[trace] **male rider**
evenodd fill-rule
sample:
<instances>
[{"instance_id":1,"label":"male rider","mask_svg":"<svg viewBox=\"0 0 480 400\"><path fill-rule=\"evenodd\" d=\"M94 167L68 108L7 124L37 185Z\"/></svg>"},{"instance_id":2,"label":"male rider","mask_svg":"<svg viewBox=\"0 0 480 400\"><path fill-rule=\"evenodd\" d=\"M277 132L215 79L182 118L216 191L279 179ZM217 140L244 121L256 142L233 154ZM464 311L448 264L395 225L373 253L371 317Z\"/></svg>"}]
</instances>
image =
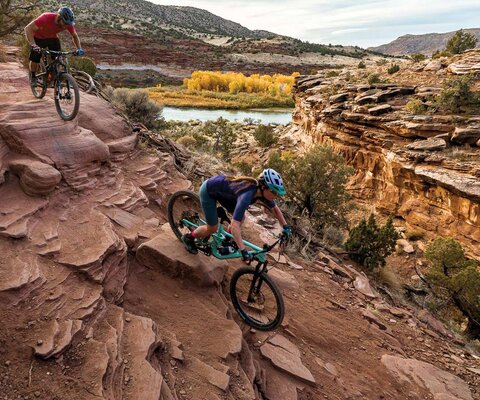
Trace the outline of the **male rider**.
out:
<instances>
[{"instance_id":1,"label":"male rider","mask_svg":"<svg viewBox=\"0 0 480 400\"><path fill-rule=\"evenodd\" d=\"M68 7L61 7L56 13L48 12L42 14L26 26L24 30L27 39L31 46L30 57L29 55L31 78L34 83L35 77L41 57L41 48L47 48L52 51L61 51L61 46L58 34L66 29L70 34L77 49L77 55L83 55L84 51L81 47L80 40L74 27L74 12Z\"/></svg>"}]
</instances>

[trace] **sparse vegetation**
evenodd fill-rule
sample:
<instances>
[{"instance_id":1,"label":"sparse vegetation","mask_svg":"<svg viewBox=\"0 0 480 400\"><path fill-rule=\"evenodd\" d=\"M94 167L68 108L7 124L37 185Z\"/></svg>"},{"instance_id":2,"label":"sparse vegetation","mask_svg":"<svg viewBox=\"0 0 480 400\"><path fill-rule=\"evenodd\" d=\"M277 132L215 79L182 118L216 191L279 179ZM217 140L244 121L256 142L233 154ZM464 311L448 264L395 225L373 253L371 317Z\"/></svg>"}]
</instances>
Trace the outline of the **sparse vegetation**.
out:
<instances>
[{"instance_id":1,"label":"sparse vegetation","mask_svg":"<svg viewBox=\"0 0 480 400\"><path fill-rule=\"evenodd\" d=\"M440 109L454 113L468 112L473 107L477 107L480 102L480 98L479 94L474 92L471 90L473 79L471 75L463 75L465 76L451 78L444 81L442 91L436 100L435 105Z\"/></svg>"},{"instance_id":2,"label":"sparse vegetation","mask_svg":"<svg viewBox=\"0 0 480 400\"><path fill-rule=\"evenodd\" d=\"M269 125L260 124L256 129L253 134L254 137L259 144L261 146L266 148L271 146L278 141L278 137L275 135L273 126Z\"/></svg>"},{"instance_id":3,"label":"sparse vegetation","mask_svg":"<svg viewBox=\"0 0 480 400\"><path fill-rule=\"evenodd\" d=\"M325 75L326 78L336 77L340 75L339 71L334 70L330 70L326 72Z\"/></svg>"},{"instance_id":4,"label":"sparse vegetation","mask_svg":"<svg viewBox=\"0 0 480 400\"><path fill-rule=\"evenodd\" d=\"M448 40L445 50L452 54L459 54L468 49L475 48L477 41L476 35L463 31L461 28L460 30L456 31L454 35Z\"/></svg>"},{"instance_id":5,"label":"sparse vegetation","mask_svg":"<svg viewBox=\"0 0 480 400\"><path fill-rule=\"evenodd\" d=\"M39 0L0 0L0 38L4 37L13 33L18 33L33 19L35 10L38 6L40 2Z\"/></svg>"},{"instance_id":6,"label":"sparse vegetation","mask_svg":"<svg viewBox=\"0 0 480 400\"><path fill-rule=\"evenodd\" d=\"M238 135L237 131L230 125L226 119L221 117L214 121L208 121L205 125L203 130L205 135L213 139L212 151L220 155L224 160L229 161L233 149Z\"/></svg>"},{"instance_id":7,"label":"sparse vegetation","mask_svg":"<svg viewBox=\"0 0 480 400\"><path fill-rule=\"evenodd\" d=\"M394 64L390 66L387 70L388 74L392 75L393 74L399 71L400 70L400 66L398 64Z\"/></svg>"},{"instance_id":8,"label":"sparse vegetation","mask_svg":"<svg viewBox=\"0 0 480 400\"><path fill-rule=\"evenodd\" d=\"M379 74L373 73L374 74L370 74L367 79L368 83L369 84L371 85L377 83L381 83L382 81Z\"/></svg>"},{"instance_id":9,"label":"sparse vegetation","mask_svg":"<svg viewBox=\"0 0 480 400\"><path fill-rule=\"evenodd\" d=\"M449 57L453 54L446 50L436 50L432 55L432 59L436 59L444 57Z\"/></svg>"},{"instance_id":10,"label":"sparse vegetation","mask_svg":"<svg viewBox=\"0 0 480 400\"><path fill-rule=\"evenodd\" d=\"M77 70L87 72L90 76L94 77L96 74L97 70L96 66L94 62L91 58L87 57L71 57L70 59L70 63L71 67Z\"/></svg>"},{"instance_id":11,"label":"sparse vegetation","mask_svg":"<svg viewBox=\"0 0 480 400\"><path fill-rule=\"evenodd\" d=\"M416 63L419 62L420 62L426 59L426 56L424 54L420 53L415 53L410 55L411 60Z\"/></svg>"},{"instance_id":12,"label":"sparse vegetation","mask_svg":"<svg viewBox=\"0 0 480 400\"><path fill-rule=\"evenodd\" d=\"M366 67L366 65L364 61L360 61L358 64L357 68L360 69L365 69Z\"/></svg>"},{"instance_id":13,"label":"sparse vegetation","mask_svg":"<svg viewBox=\"0 0 480 400\"><path fill-rule=\"evenodd\" d=\"M107 93L113 104L126 114L132 121L140 122L148 128L155 128L161 115L162 108L156 103L150 100L147 93L144 91L139 90L119 89L108 88Z\"/></svg>"},{"instance_id":14,"label":"sparse vegetation","mask_svg":"<svg viewBox=\"0 0 480 400\"><path fill-rule=\"evenodd\" d=\"M463 249L459 242L452 238L448 238L438 237L429 244L426 250L425 255L430 265L430 269L426 275L426 279L432 284L436 295L440 297L445 297L457 307L468 321L465 333L471 338L480 338L480 301L480 272L478 271L476 261L467 259Z\"/></svg>"},{"instance_id":15,"label":"sparse vegetation","mask_svg":"<svg viewBox=\"0 0 480 400\"><path fill-rule=\"evenodd\" d=\"M295 215L307 217L315 230L322 230L327 226L335 226L339 227L346 226L346 214L350 207L350 197L345 187L348 178L354 170L347 166L342 156L334 153L330 147L326 146L316 145L304 154L300 156L289 152L273 152L268 161L268 166L275 169L281 173L287 188L286 203L293 211Z\"/></svg>"},{"instance_id":16,"label":"sparse vegetation","mask_svg":"<svg viewBox=\"0 0 480 400\"><path fill-rule=\"evenodd\" d=\"M427 110L427 106L420 99L416 98L413 98L409 100L405 106L406 111L410 113L415 115L424 114Z\"/></svg>"},{"instance_id":17,"label":"sparse vegetation","mask_svg":"<svg viewBox=\"0 0 480 400\"><path fill-rule=\"evenodd\" d=\"M345 243L346 250L349 251L351 258L359 263L368 270L372 271L381 266L385 265L387 257L392 254L395 249L396 242L400 236L393 226L392 218L389 218L384 226L378 226L373 212L367 221L364 217L359 224L350 230L348 239Z\"/></svg>"},{"instance_id":18,"label":"sparse vegetation","mask_svg":"<svg viewBox=\"0 0 480 400\"><path fill-rule=\"evenodd\" d=\"M236 163L235 162L235 167L239 170L241 175L246 176L252 176L252 171L253 167L252 164L245 161L241 161Z\"/></svg>"}]
</instances>

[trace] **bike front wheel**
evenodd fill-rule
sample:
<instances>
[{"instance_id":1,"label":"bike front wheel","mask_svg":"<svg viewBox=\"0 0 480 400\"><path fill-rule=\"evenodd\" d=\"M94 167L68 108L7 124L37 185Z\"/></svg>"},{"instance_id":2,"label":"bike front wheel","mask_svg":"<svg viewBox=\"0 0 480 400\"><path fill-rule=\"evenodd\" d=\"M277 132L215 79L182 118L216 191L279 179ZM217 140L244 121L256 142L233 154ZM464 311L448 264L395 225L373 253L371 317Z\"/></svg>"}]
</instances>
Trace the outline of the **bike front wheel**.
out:
<instances>
[{"instance_id":1,"label":"bike front wheel","mask_svg":"<svg viewBox=\"0 0 480 400\"><path fill-rule=\"evenodd\" d=\"M248 325L259 330L268 331L276 329L283 321L285 309L283 299L279 288L270 276L265 273L255 274L255 269L252 267L243 267L238 269L233 273L230 284L230 292L232 304L239 315Z\"/></svg>"},{"instance_id":2,"label":"bike front wheel","mask_svg":"<svg viewBox=\"0 0 480 400\"><path fill-rule=\"evenodd\" d=\"M80 103L79 90L76 80L68 73L61 73L58 77L55 83L55 96L54 94L56 108L59 115L63 120L68 121L73 120L76 116L78 112Z\"/></svg>"},{"instance_id":3,"label":"bike front wheel","mask_svg":"<svg viewBox=\"0 0 480 400\"><path fill-rule=\"evenodd\" d=\"M47 89L47 75L45 65L42 59L39 64L37 73L36 74L36 78L33 80L31 76L31 72L28 70L29 75L30 85L31 90L35 98L41 99L45 96Z\"/></svg>"},{"instance_id":4,"label":"bike front wheel","mask_svg":"<svg viewBox=\"0 0 480 400\"><path fill-rule=\"evenodd\" d=\"M193 228L189 223L198 226L203 224L204 216L203 210L201 206L200 199L197 194L190 191L178 191L172 195L168 202L167 209L168 220L171 228L179 240L185 234L190 232Z\"/></svg>"}]
</instances>

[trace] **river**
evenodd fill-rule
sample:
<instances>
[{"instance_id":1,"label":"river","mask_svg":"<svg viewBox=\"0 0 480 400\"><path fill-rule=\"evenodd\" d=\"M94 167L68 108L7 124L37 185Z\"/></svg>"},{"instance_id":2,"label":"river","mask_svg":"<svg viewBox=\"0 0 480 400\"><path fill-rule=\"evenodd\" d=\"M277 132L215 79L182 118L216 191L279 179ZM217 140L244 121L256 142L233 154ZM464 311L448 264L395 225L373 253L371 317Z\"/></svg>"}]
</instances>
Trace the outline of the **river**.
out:
<instances>
[{"instance_id":1,"label":"river","mask_svg":"<svg viewBox=\"0 0 480 400\"><path fill-rule=\"evenodd\" d=\"M292 112L291 110L237 110L215 109L183 108L163 106L162 115L166 121L171 121L173 120L180 121L199 120L204 122L209 120L213 121L221 117L230 121L242 121L247 118L250 118L263 124L278 124L285 125L291 122Z\"/></svg>"}]
</instances>

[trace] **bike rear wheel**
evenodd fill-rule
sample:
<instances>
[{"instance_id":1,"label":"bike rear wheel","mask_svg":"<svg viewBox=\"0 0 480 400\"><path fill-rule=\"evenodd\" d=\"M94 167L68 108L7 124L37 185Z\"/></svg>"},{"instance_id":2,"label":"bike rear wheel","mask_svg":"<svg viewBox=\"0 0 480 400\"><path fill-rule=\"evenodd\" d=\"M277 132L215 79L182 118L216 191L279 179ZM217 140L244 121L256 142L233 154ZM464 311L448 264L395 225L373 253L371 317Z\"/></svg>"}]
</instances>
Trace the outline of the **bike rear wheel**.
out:
<instances>
[{"instance_id":1,"label":"bike rear wheel","mask_svg":"<svg viewBox=\"0 0 480 400\"><path fill-rule=\"evenodd\" d=\"M67 73L61 73L58 77L55 83L55 96L54 94L56 108L59 115L63 120L68 121L73 120L76 116L78 112L80 103L79 91L77 83L71 75Z\"/></svg>"},{"instance_id":2,"label":"bike rear wheel","mask_svg":"<svg viewBox=\"0 0 480 400\"><path fill-rule=\"evenodd\" d=\"M167 207L168 220L171 228L179 240L185 234L191 232L192 228L185 224L185 220L186 220L196 225L203 225L203 221L205 220L199 197L197 194L190 191L178 191L170 197Z\"/></svg>"},{"instance_id":3,"label":"bike rear wheel","mask_svg":"<svg viewBox=\"0 0 480 400\"><path fill-rule=\"evenodd\" d=\"M279 288L270 276L265 273L255 275L255 269L252 267L243 267L238 269L233 273L230 284L230 292L232 304L239 315L248 325L259 330L268 331L276 329L283 321L285 309L283 299Z\"/></svg>"},{"instance_id":4,"label":"bike rear wheel","mask_svg":"<svg viewBox=\"0 0 480 400\"><path fill-rule=\"evenodd\" d=\"M38 67L38 71L36 74L36 78L34 83L31 76L31 72L29 70L29 78L31 91L35 98L41 99L45 96L47 89L47 76L46 71L45 64L43 60L41 60Z\"/></svg>"}]
</instances>

